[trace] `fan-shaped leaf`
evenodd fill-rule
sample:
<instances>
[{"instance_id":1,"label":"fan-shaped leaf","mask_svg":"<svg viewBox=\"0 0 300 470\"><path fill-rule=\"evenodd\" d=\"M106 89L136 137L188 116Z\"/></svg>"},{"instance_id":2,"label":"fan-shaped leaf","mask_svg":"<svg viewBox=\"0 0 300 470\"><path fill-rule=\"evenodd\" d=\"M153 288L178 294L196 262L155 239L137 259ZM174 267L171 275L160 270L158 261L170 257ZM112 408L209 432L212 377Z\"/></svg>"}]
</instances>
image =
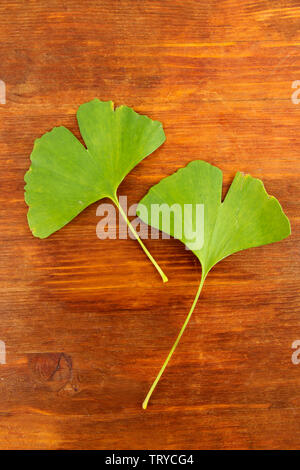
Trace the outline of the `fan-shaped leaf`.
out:
<instances>
[{"instance_id":1,"label":"fan-shaped leaf","mask_svg":"<svg viewBox=\"0 0 300 470\"><path fill-rule=\"evenodd\" d=\"M145 407L161 375L177 345L195 306L205 279L211 268L222 259L234 253L245 249L279 241L290 235L290 224L278 201L267 194L261 180L237 172L223 203L221 199L222 191L222 173L220 169L200 160L192 162L172 175L162 180L150 189L148 193L140 202L137 208L137 213L143 221L158 229L166 231L162 217L154 217L151 208L166 204L171 207L175 204L179 205L184 214L184 206L190 204L194 209L197 204L204 204L204 226L200 227L204 235L204 243L200 249L194 249L191 240L187 239L185 234L194 232L197 227L195 218L196 210L192 211L192 217L188 219L182 216L181 221L182 227L180 240L196 254L202 266L202 276L199 288L193 304L186 321L171 351L149 393L144 403ZM170 235L174 236L174 222L167 231ZM144 210L145 206L147 210L147 218Z\"/></svg>"},{"instance_id":2,"label":"fan-shaped leaf","mask_svg":"<svg viewBox=\"0 0 300 470\"><path fill-rule=\"evenodd\" d=\"M80 106L77 113L78 123L86 148L80 142L66 127L58 127L36 140L31 156L31 165L25 176L25 201L29 205L28 222L33 234L38 237L43 238L47 237L65 225L90 204L105 197L109 197L120 208L116 194L118 187L126 175L143 159L159 147L165 141L165 135L161 123L150 119L146 116L140 115L127 106L121 106L114 110L113 102L102 102L97 99ZM166 281L166 278L149 253L128 221L126 221L144 250Z\"/></svg>"}]
</instances>

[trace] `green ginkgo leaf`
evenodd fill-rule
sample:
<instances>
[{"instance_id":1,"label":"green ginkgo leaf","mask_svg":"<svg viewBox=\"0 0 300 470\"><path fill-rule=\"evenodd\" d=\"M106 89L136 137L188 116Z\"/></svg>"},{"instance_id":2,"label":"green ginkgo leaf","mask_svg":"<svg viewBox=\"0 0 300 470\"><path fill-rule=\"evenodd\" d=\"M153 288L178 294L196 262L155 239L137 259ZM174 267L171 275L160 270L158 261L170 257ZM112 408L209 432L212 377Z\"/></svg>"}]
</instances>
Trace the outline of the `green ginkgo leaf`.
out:
<instances>
[{"instance_id":1,"label":"green ginkgo leaf","mask_svg":"<svg viewBox=\"0 0 300 470\"><path fill-rule=\"evenodd\" d=\"M65 127L57 127L36 140L31 156L31 165L25 176L25 200L29 207L28 216L28 222L33 235L40 238L47 237L64 226L89 205L105 197L110 198L117 206L132 232L149 258L158 270L164 281L168 280L146 248L127 218L118 201L117 190L124 177L142 160L159 147L166 140L162 124L145 116L137 114L134 110L126 106L121 106L115 109L112 101L102 102L96 99L80 106L77 113L79 128L86 147Z\"/></svg>"},{"instance_id":2,"label":"green ginkgo leaf","mask_svg":"<svg viewBox=\"0 0 300 470\"><path fill-rule=\"evenodd\" d=\"M223 202L221 201L222 193L222 171L216 167L197 159L172 175L165 178L151 188L147 195L141 200L137 208L137 213L144 222L181 240L198 258L202 267L202 274L200 284L190 311L178 336L169 354L151 388L143 404L145 409L149 399L174 351L194 310L207 274L216 263L233 253L249 248L280 241L291 234L290 224L279 203L274 197L268 195L261 180L252 177L238 172L235 177ZM197 218L197 210L200 206L204 209L201 227ZM164 220L162 208L166 206L170 209L168 221ZM188 217L183 216L189 208ZM161 215L157 216L158 211Z\"/></svg>"}]
</instances>

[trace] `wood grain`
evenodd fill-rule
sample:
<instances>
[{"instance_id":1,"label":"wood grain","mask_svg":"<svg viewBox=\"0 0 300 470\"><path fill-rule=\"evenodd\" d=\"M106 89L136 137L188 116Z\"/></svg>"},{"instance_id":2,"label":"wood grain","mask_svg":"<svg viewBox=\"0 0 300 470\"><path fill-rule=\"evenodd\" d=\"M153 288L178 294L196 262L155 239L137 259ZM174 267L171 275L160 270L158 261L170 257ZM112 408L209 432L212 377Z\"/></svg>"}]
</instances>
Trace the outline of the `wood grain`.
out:
<instances>
[{"instance_id":1,"label":"wood grain","mask_svg":"<svg viewBox=\"0 0 300 470\"><path fill-rule=\"evenodd\" d=\"M291 363L292 342L300 338L299 293L299 245L300 107L291 102L292 82L300 79L300 1L176 0L93 0L86 2L45 0L9 0L0 2L0 77L7 85L7 103L0 106L1 205L0 339L6 342L7 364L0 364L0 448L5 449L280 449L300 448L300 366ZM95 232L97 203L88 208L70 224L46 240L35 239L28 230L22 183L34 140L56 125L65 125L78 135L75 113L80 103L96 97L124 104L163 122L167 137L165 145L137 166L122 184L118 195L128 195L129 204L139 201L151 185L198 157L222 168L225 192L237 169L263 179L268 192L278 197L291 221L293 236L280 243L235 254L217 265L207 279L201 299L177 351L146 412L140 406L189 309L199 281L200 266L177 240L148 240L147 245L170 279L165 286L134 240L97 240Z\"/></svg>"}]
</instances>

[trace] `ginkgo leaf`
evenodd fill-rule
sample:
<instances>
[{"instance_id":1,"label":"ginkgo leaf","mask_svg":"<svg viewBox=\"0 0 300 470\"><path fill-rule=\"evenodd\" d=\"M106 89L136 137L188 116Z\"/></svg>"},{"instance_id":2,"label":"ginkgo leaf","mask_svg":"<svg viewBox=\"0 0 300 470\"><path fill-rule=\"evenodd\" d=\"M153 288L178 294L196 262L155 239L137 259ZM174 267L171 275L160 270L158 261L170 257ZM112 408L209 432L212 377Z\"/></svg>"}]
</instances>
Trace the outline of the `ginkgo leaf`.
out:
<instances>
[{"instance_id":1,"label":"ginkgo leaf","mask_svg":"<svg viewBox=\"0 0 300 470\"><path fill-rule=\"evenodd\" d=\"M233 181L223 202L221 201L222 193L222 171L206 162L198 160L192 162L172 175L165 178L151 188L147 195L141 200L137 208L137 213L144 222L179 239L194 252L202 265L202 274L200 284L191 309L179 334L168 356L150 390L143 404L146 409L148 401L179 341L197 303L205 278L212 267L221 260L231 254L245 249L279 241L289 236L291 232L289 221L276 198L268 195L261 180L252 177L238 172ZM173 223L164 224L163 217L158 217L153 208L157 211L164 203L170 208L177 206L183 215L188 204L193 209L189 218L183 217L179 220L181 236L177 236L175 232L176 213L173 213ZM204 214L202 227L198 227L195 219L196 205L203 205ZM187 238L186 234L194 234L196 229L202 232L203 244L195 249L195 239Z\"/></svg>"},{"instance_id":2,"label":"ginkgo leaf","mask_svg":"<svg viewBox=\"0 0 300 470\"><path fill-rule=\"evenodd\" d=\"M115 109L112 101L103 102L96 99L80 106L77 113L79 128L86 147L65 127L56 127L35 141L31 157L31 165L25 176L25 200L29 207L28 216L28 224L34 236L41 238L47 237L64 226L89 205L105 197L110 198L117 206L132 232L149 258L153 263L165 282L167 278L150 254L129 222L118 201L117 190L124 177L142 160L159 147L166 140L162 124L136 112L127 106L121 106Z\"/></svg>"}]
</instances>

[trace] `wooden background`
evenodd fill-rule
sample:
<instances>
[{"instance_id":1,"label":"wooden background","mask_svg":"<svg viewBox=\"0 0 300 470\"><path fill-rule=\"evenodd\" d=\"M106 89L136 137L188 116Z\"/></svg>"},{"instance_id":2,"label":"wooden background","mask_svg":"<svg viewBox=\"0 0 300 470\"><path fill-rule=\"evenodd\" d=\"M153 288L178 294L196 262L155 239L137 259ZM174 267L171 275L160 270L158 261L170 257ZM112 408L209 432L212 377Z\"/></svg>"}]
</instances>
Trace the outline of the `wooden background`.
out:
<instances>
[{"instance_id":1,"label":"wooden background","mask_svg":"<svg viewBox=\"0 0 300 470\"><path fill-rule=\"evenodd\" d=\"M0 106L1 261L0 338L6 343L7 364L0 364L0 448L5 449L227 449L300 448L300 366L292 363L292 342L300 339L299 282L299 240L300 106L291 102L292 83L300 78L300 1L176 0L110 0L68 1L0 0L0 78L7 83L7 103ZM34 140L56 125L65 125L79 136L75 115L78 105L95 97L127 105L162 122L168 139L164 145L135 168L122 184L118 195L128 195L129 204L139 201L151 185L198 157L223 169L225 191L237 169L263 179L268 192L279 199L292 224L293 235L283 242L235 254L217 265L207 278L203 294L181 343L146 412L140 406L180 327L197 289L201 269L195 257L176 240L149 240L145 243L170 278L165 286L135 240L101 240L96 239L96 203L60 231L44 241L34 238L27 227L23 180Z\"/></svg>"}]
</instances>

